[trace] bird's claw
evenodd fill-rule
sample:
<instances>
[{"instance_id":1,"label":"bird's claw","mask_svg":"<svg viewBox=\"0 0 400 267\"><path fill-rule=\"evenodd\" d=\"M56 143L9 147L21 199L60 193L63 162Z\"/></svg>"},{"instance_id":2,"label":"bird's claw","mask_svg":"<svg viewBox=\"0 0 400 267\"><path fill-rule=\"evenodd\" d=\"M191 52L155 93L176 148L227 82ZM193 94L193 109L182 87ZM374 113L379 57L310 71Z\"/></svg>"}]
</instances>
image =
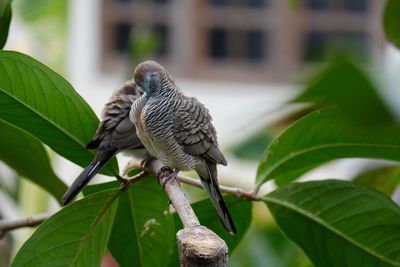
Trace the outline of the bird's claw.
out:
<instances>
[{"instance_id":1,"label":"bird's claw","mask_svg":"<svg viewBox=\"0 0 400 267\"><path fill-rule=\"evenodd\" d=\"M150 156L147 157L140 162L140 166L144 171L146 168L149 164L154 158Z\"/></svg>"},{"instance_id":2,"label":"bird's claw","mask_svg":"<svg viewBox=\"0 0 400 267\"><path fill-rule=\"evenodd\" d=\"M162 188L165 189L166 184L171 181L175 179L177 179L177 177L179 170L172 171L170 168L164 166L158 171L157 175L160 179Z\"/></svg>"}]
</instances>

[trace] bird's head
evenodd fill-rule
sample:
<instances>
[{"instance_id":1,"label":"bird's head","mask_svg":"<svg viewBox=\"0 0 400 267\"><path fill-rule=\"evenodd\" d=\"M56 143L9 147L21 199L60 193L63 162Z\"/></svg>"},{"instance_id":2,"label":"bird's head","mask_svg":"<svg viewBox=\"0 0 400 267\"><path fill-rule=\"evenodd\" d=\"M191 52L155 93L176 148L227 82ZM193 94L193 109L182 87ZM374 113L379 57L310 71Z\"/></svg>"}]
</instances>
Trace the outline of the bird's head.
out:
<instances>
[{"instance_id":1,"label":"bird's head","mask_svg":"<svg viewBox=\"0 0 400 267\"><path fill-rule=\"evenodd\" d=\"M134 80L137 85L149 96L162 89L161 88L161 74L166 71L161 65L154 61L146 61L139 64L136 68L134 72Z\"/></svg>"}]
</instances>

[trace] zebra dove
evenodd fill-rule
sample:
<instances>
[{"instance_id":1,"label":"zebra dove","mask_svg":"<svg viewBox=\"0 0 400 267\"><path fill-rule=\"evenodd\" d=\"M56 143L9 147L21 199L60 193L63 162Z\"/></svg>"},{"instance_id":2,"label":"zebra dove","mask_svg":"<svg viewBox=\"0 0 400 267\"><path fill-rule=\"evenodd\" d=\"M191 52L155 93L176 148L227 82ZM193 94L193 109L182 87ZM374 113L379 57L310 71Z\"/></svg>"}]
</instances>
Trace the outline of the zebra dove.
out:
<instances>
[{"instance_id":1,"label":"zebra dove","mask_svg":"<svg viewBox=\"0 0 400 267\"><path fill-rule=\"evenodd\" d=\"M129 115L133 102L140 97L140 93L136 85L133 81L127 81L123 86L114 92L102 110L101 121L92 141L87 144L86 148L91 149L97 149L96 155L90 165L86 167L69 188L62 198L62 204L65 205L69 203L88 183L113 156L121 151L126 151L140 157L144 157L145 153L144 147L141 143L136 134L135 125L129 120Z\"/></svg>"},{"instance_id":2,"label":"zebra dove","mask_svg":"<svg viewBox=\"0 0 400 267\"><path fill-rule=\"evenodd\" d=\"M168 179L175 178L180 170L186 171L195 170L199 176L205 190L208 194L224 227L232 234L237 233L233 221L220 192L217 179L217 164L228 165L225 159L218 147L216 131L211 122L212 119L207 109L195 98L185 96L176 85L165 69L155 61L147 61L138 65L134 72L134 81L145 93L134 103L129 116L136 126L137 134L142 143L150 154L162 162L165 166L174 170Z\"/></svg>"}]
</instances>

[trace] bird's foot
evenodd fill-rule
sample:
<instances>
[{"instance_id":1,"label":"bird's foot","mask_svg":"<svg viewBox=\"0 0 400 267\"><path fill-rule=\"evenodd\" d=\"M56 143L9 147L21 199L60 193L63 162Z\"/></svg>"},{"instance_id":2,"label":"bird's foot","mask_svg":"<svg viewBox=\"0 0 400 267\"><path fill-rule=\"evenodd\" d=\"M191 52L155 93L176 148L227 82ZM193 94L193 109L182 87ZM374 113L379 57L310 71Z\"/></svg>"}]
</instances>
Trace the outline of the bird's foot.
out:
<instances>
[{"instance_id":1,"label":"bird's foot","mask_svg":"<svg viewBox=\"0 0 400 267\"><path fill-rule=\"evenodd\" d=\"M171 181L178 178L177 177L177 176L180 170L179 169L175 169L173 172L170 168L164 166L158 171L157 176L160 178L161 182L162 188L165 189L166 184Z\"/></svg>"},{"instance_id":2,"label":"bird's foot","mask_svg":"<svg viewBox=\"0 0 400 267\"><path fill-rule=\"evenodd\" d=\"M146 168L153 159L155 159L154 157L150 156L147 157L140 162L140 166L144 171Z\"/></svg>"}]
</instances>

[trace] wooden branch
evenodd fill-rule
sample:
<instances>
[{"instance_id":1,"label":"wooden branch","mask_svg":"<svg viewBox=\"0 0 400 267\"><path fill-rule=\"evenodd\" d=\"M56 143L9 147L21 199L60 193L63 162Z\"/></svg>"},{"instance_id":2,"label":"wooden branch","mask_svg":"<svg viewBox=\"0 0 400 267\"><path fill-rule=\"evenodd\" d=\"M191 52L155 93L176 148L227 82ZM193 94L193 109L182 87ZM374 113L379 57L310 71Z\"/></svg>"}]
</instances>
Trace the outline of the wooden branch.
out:
<instances>
[{"instance_id":1,"label":"wooden branch","mask_svg":"<svg viewBox=\"0 0 400 267\"><path fill-rule=\"evenodd\" d=\"M181 189L178 181L174 179L164 183L164 179L173 171L167 171L159 172L164 167L159 160L152 160L147 165L145 170L149 172L157 174L161 184L165 184L164 188L172 204L181 220L184 228L177 232L177 241L179 249L180 265L182 267L228 267L228 249L224 240L223 240L213 232L205 227L200 225L199 221L190 205L190 203Z\"/></svg>"},{"instance_id":2,"label":"wooden branch","mask_svg":"<svg viewBox=\"0 0 400 267\"><path fill-rule=\"evenodd\" d=\"M199 226L200 224L184 193L181 189L179 184L177 180L173 179L173 180L169 181L165 184L164 188L171 202L182 222L184 227ZM148 171L153 173L158 174L163 166L160 161L156 160L152 160L147 164ZM161 184L164 184L164 180L166 176L168 176L171 172L165 172L160 175L159 179Z\"/></svg>"},{"instance_id":3,"label":"wooden branch","mask_svg":"<svg viewBox=\"0 0 400 267\"><path fill-rule=\"evenodd\" d=\"M180 230L177 234L177 240L179 249L180 265L182 267L201 267L205 266L212 267L229 267L228 256L228 250L225 241L223 240L210 230L203 226L192 226Z\"/></svg>"},{"instance_id":4,"label":"wooden branch","mask_svg":"<svg viewBox=\"0 0 400 267\"><path fill-rule=\"evenodd\" d=\"M53 214L47 213L43 213L45 214L42 214L31 216L27 218L16 220L1 220L0 223L0 239L9 231L11 231L19 228L28 227L34 227L40 224L45 220Z\"/></svg>"},{"instance_id":5,"label":"wooden branch","mask_svg":"<svg viewBox=\"0 0 400 267\"><path fill-rule=\"evenodd\" d=\"M257 201L261 201L261 198L257 196L257 192L253 191L254 192L247 192L240 188L221 185L219 185L220 190L222 193L226 193L246 200ZM180 182L200 188L203 188L201 183L199 180L185 176L179 175L178 178ZM128 171L133 168L142 168L143 166L138 165L133 162L129 162L122 173L124 177ZM147 170L150 171L152 170Z\"/></svg>"},{"instance_id":6,"label":"wooden branch","mask_svg":"<svg viewBox=\"0 0 400 267\"><path fill-rule=\"evenodd\" d=\"M45 214L40 214L32 216L27 218L16 220L0 220L0 239L4 237L5 233L17 229L27 227L32 227L36 226L40 224L45 220L53 215L55 213L43 213ZM145 171L143 171L132 177L121 177L118 175L116 175L117 180L121 182L121 191L125 191L134 183L144 178L148 173Z\"/></svg>"},{"instance_id":7,"label":"wooden branch","mask_svg":"<svg viewBox=\"0 0 400 267\"><path fill-rule=\"evenodd\" d=\"M248 200L257 201L261 201L260 197L250 192L247 192L240 188L236 187L233 187L221 185L219 187L221 192L236 196L236 197ZM178 176L179 181L186 184L194 186L199 188L203 188L201 183L199 180L184 176Z\"/></svg>"}]
</instances>

